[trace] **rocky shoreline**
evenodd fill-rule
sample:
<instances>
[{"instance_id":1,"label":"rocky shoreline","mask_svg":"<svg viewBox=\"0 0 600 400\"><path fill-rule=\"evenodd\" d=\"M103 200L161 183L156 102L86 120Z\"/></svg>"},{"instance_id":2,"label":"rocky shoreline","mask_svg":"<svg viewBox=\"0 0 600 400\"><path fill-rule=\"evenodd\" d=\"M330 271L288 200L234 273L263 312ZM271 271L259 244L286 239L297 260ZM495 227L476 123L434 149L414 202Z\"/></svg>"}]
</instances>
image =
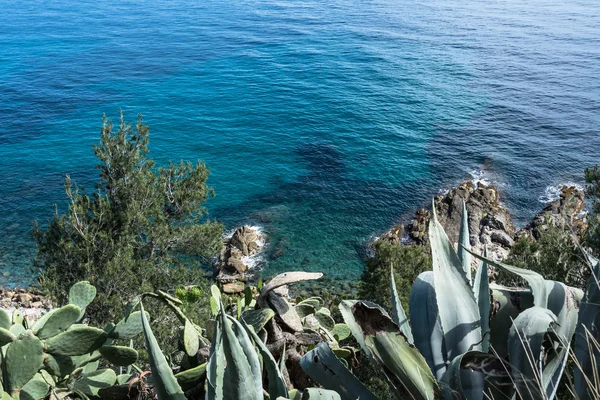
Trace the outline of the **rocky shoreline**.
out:
<instances>
[{"instance_id":1,"label":"rocky shoreline","mask_svg":"<svg viewBox=\"0 0 600 400\"><path fill-rule=\"evenodd\" d=\"M507 257L516 240L524 236L528 236L537 239L543 231L551 225L571 228L577 236L586 229L584 209L584 191L574 186L561 186L559 198L549 203L524 228L516 229L512 221L509 210L502 205L498 188L494 186L466 180L446 193L435 197L433 201L439 221L446 231L451 242L455 244L458 242L459 229L462 216L462 201L464 200L469 216L468 220L471 246L477 253L482 253L484 246L487 247L488 255L499 261ZM376 240L402 243L411 243L428 246L428 227L431 216L431 210L421 208L416 211L414 218L406 224L398 224L381 236Z\"/></svg>"}]
</instances>

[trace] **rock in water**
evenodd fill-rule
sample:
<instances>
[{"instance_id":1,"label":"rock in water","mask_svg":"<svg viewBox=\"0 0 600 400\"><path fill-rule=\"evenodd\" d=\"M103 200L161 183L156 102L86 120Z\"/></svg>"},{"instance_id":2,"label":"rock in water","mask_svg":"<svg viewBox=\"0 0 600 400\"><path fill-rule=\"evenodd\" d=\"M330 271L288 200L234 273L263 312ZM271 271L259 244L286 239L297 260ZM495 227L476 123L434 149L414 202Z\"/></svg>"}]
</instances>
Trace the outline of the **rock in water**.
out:
<instances>
[{"instance_id":1,"label":"rock in water","mask_svg":"<svg viewBox=\"0 0 600 400\"><path fill-rule=\"evenodd\" d=\"M586 219L581 217L585 204L585 195L583 190L574 186L569 186L563 185L558 199L548 203L542 211L536 215L531 223L517 233L518 238L525 235L538 239L543 231L547 230L549 226L553 226L572 229L575 234L580 235L584 232L587 226Z\"/></svg>"},{"instance_id":2,"label":"rock in water","mask_svg":"<svg viewBox=\"0 0 600 400\"><path fill-rule=\"evenodd\" d=\"M247 226L242 226L236 230L232 236L224 242L224 247L219 258L217 279L228 293L238 293L244 291L244 284L248 279L248 266L244 261L244 257L249 257L255 255L261 251L264 241L262 234L257 229Z\"/></svg>"}]
</instances>

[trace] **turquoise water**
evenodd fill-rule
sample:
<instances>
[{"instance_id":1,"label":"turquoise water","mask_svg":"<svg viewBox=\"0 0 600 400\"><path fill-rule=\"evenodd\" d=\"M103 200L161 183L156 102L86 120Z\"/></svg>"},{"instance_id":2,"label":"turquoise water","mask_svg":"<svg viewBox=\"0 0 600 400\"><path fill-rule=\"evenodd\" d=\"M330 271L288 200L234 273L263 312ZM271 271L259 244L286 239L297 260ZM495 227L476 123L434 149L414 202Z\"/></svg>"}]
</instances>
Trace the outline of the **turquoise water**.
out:
<instances>
[{"instance_id":1,"label":"turquoise water","mask_svg":"<svg viewBox=\"0 0 600 400\"><path fill-rule=\"evenodd\" d=\"M243 222L263 226L271 245L265 254L264 274L292 269L317 270L342 279L355 280L362 268L361 257L366 241L409 215L440 190L484 168L487 179L501 185L505 201L521 222L535 213L549 187L564 182L581 183L583 168L598 162L600 110L600 3L594 0L564 2L540 0L528 5L520 1L309 1L68 1L4 1L0 22L0 228L0 284L28 284L33 274L27 267L34 247L29 237L33 219L46 220L52 216L54 203L65 209L63 182L66 174L90 189L97 178L91 146L98 141L102 114L117 120L120 107L131 122L140 112L151 127L151 153L161 164L170 159L204 160L212 170L210 181L218 196L207 204L212 214L231 228ZM283 256L274 258L274 248L283 249Z\"/></svg>"}]
</instances>

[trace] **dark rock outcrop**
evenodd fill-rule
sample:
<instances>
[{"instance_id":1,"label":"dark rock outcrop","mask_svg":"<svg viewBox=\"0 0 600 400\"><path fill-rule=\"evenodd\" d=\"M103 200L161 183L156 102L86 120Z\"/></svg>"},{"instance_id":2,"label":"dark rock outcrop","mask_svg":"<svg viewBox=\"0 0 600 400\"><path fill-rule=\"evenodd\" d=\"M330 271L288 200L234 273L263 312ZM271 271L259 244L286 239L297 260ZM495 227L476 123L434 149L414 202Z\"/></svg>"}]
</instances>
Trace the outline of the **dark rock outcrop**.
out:
<instances>
[{"instance_id":1,"label":"dark rock outcrop","mask_svg":"<svg viewBox=\"0 0 600 400\"><path fill-rule=\"evenodd\" d=\"M537 239L542 231L550 225L572 228L577 235L585 229L585 219L581 217L584 206L584 191L575 187L564 186L561 190L560 198L548 204L533 220L531 224L518 231L514 227L509 212L500 202L498 189L490 185L477 184L469 181L461 184L444 194L435 197L434 202L438 219L444 228L451 242L457 245L462 216L462 202L464 201L469 215L468 220L471 246L475 252L482 253L485 245L491 258L505 260L516 240L525 234ZM400 223L377 239L401 243L403 239L407 239L418 245L428 246L428 229L431 211L423 208L417 210L413 219L405 226Z\"/></svg>"},{"instance_id":2,"label":"dark rock outcrop","mask_svg":"<svg viewBox=\"0 0 600 400\"><path fill-rule=\"evenodd\" d=\"M528 236L538 239L543 231L548 229L551 226L572 229L575 234L579 235L584 231L587 226L584 216L582 214L585 204L585 195L583 190L573 186L563 186L560 191L559 198L549 203L541 212L536 215L531 223L517 233L517 237Z\"/></svg>"}]
</instances>

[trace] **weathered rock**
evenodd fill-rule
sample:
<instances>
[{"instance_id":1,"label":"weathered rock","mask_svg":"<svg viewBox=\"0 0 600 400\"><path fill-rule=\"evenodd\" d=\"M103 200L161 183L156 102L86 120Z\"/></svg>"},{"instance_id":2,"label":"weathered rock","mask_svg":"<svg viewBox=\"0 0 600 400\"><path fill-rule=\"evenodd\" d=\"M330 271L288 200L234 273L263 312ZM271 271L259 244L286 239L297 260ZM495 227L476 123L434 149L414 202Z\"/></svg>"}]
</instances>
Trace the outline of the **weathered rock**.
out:
<instances>
[{"instance_id":1,"label":"weathered rock","mask_svg":"<svg viewBox=\"0 0 600 400\"><path fill-rule=\"evenodd\" d=\"M224 293L229 294L234 294L243 292L245 288L245 284L243 282L239 281L235 281L233 282L225 283L222 285L223 291Z\"/></svg>"},{"instance_id":2,"label":"weathered rock","mask_svg":"<svg viewBox=\"0 0 600 400\"><path fill-rule=\"evenodd\" d=\"M404 226L401 224L399 224L393 227L393 228L382 235L380 236L378 240L382 241L386 241L400 243L404 234Z\"/></svg>"},{"instance_id":3,"label":"weathered rock","mask_svg":"<svg viewBox=\"0 0 600 400\"><path fill-rule=\"evenodd\" d=\"M519 232L518 236L526 235L538 239L543 231L547 230L551 226L566 228L571 229L577 234L581 234L585 229L587 225L585 219L580 217L585 205L584 203L585 195L583 190L573 186L565 186L561 188L560 194L558 199L550 203L539 213L534 217L533 221Z\"/></svg>"},{"instance_id":4,"label":"weathered rock","mask_svg":"<svg viewBox=\"0 0 600 400\"><path fill-rule=\"evenodd\" d=\"M244 226L237 229L229 239L225 240L223 249L220 254L217 271L217 279L223 286L223 290L234 291L229 293L238 293L244 291L244 283L249 279L246 275L248 272L248 266L244 261L244 257L252 256L260 252L262 244L264 241L260 233L256 229L246 226ZM224 288L227 284L227 289Z\"/></svg>"},{"instance_id":5,"label":"weathered rock","mask_svg":"<svg viewBox=\"0 0 600 400\"><path fill-rule=\"evenodd\" d=\"M485 245L490 257L499 260L505 259L514 245L515 239L525 235L536 238L550 225L565 227L571 227L576 234L580 234L586 227L586 219L581 217L584 206L584 191L575 187L564 186L561 190L560 198L547 205L533 220L529 225L517 232L511 220L509 211L500 202L497 187L469 182L464 182L446 193L433 198L438 219L444 228L451 242L457 245L462 216L462 201L464 201L469 215L468 220L471 246L475 252L482 253ZM428 246L428 229L431 212L425 209L418 209L414 218L407 224L405 229L407 237L418 245ZM388 232L381 236L379 240L389 240L401 242L404 226L398 225ZM478 262L474 258L474 264Z\"/></svg>"}]
</instances>

